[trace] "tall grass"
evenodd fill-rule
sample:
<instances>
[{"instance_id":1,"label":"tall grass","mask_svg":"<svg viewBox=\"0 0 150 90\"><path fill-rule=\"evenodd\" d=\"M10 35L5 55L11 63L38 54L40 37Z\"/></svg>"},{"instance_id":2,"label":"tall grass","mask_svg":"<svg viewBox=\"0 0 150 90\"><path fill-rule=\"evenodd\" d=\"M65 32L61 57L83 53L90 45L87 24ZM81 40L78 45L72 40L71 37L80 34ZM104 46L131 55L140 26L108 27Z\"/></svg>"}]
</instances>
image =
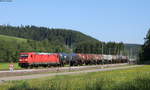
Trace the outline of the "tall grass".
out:
<instances>
[{"instance_id":1,"label":"tall grass","mask_svg":"<svg viewBox=\"0 0 150 90\"><path fill-rule=\"evenodd\" d=\"M1 85L0 86L1 89L4 90L150 90L150 66L144 66L142 67L136 68L124 70L107 71L101 72L91 73L76 75L69 75L50 77L44 78L31 80L15 81L5 83Z\"/></svg>"}]
</instances>

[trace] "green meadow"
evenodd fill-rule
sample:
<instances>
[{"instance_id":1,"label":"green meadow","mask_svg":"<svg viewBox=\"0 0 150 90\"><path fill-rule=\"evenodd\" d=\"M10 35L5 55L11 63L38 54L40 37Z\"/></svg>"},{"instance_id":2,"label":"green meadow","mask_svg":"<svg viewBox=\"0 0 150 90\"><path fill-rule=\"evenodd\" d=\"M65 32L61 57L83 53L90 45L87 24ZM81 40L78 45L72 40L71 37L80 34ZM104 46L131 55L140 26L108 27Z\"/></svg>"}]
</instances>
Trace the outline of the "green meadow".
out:
<instances>
[{"instance_id":1,"label":"green meadow","mask_svg":"<svg viewBox=\"0 0 150 90\"><path fill-rule=\"evenodd\" d=\"M10 63L0 63L0 70L9 70L9 64L12 64ZM21 69L21 67L19 67L18 63L13 63L15 71L17 69Z\"/></svg>"},{"instance_id":2,"label":"green meadow","mask_svg":"<svg viewBox=\"0 0 150 90\"><path fill-rule=\"evenodd\" d=\"M14 81L6 82L0 85L1 89L2 90L150 90L150 66L148 65L140 67L138 67L129 69L121 70L105 71L101 72L88 73L75 75L66 75L60 76L48 77L37 79L30 80Z\"/></svg>"}]
</instances>

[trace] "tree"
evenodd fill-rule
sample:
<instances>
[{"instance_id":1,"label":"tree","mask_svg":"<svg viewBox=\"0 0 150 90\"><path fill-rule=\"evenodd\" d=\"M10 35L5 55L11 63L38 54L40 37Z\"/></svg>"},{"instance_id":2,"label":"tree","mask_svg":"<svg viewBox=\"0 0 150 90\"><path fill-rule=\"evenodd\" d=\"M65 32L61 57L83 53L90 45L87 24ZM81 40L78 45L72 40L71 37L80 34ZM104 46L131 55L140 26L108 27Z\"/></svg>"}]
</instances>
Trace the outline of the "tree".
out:
<instances>
[{"instance_id":1,"label":"tree","mask_svg":"<svg viewBox=\"0 0 150 90\"><path fill-rule=\"evenodd\" d=\"M144 62L150 63L150 29L149 29L145 39L145 42L143 46L142 45L142 50L140 54L140 63L146 63Z\"/></svg>"}]
</instances>

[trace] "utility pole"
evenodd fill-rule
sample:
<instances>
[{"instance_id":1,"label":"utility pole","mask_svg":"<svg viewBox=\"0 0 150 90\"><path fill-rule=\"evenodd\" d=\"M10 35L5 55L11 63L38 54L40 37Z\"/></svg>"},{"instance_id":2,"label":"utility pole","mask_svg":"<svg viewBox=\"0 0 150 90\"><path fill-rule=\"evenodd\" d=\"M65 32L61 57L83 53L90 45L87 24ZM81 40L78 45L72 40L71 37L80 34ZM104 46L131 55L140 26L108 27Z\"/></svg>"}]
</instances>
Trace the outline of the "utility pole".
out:
<instances>
[{"instance_id":1,"label":"utility pole","mask_svg":"<svg viewBox=\"0 0 150 90\"><path fill-rule=\"evenodd\" d=\"M130 48L129 55L129 59L130 57L129 62L131 63L133 59L132 58L132 48Z\"/></svg>"},{"instance_id":2,"label":"utility pole","mask_svg":"<svg viewBox=\"0 0 150 90\"><path fill-rule=\"evenodd\" d=\"M102 56L103 54L103 42L102 44Z\"/></svg>"},{"instance_id":3,"label":"utility pole","mask_svg":"<svg viewBox=\"0 0 150 90\"><path fill-rule=\"evenodd\" d=\"M110 52L111 48L109 48L109 54L110 56Z\"/></svg>"},{"instance_id":4,"label":"utility pole","mask_svg":"<svg viewBox=\"0 0 150 90\"><path fill-rule=\"evenodd\" d=\"M103 42L102 44L102 55L103 55ZM102 60L102 66L104 64L104 60ZM100 67L103 68L103 67L104 66ZM102 57L103 57L103 56L102 56Z\"/></svg>"},{"instance_id":5,"label":"utility pole","mask_svg":"<svg viewBox=\"0 0 150 90\"><path fill-rule=\"evenodd\" d=\"M71 55L69 62L69 73L71 70L71 62L73 58L73 56L72 51L74 50L70 49L71 50L70 57Z\"/></svg>"},{"instance_id":6,"label":"utility pole","mask_svg":"<svg viewBox=\"0 0 150 90\"><path fill-rule=\"evenodd\" d=\"M130 58L132 59L132 47L130 50L130 56L131 54Z\"/></svg>"}]
</instances>

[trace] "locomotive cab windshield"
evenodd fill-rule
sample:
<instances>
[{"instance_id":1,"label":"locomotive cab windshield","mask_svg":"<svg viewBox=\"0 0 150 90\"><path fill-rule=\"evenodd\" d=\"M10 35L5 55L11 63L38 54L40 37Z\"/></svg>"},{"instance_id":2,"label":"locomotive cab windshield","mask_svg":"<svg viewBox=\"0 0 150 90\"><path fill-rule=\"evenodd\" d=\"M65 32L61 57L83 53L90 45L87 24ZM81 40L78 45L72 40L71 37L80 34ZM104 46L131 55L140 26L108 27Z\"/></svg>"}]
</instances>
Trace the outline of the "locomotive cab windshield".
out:
<instances>
[{"instance_id":1,"label":"locomotive cab windshield","mask_svg":"<svg viewBox=\"0 0 150 90\"><path fill-rule=\"evenodd\" d=\"M28 55L26 54L22 54L21 53L20 58L28 58Z\"/></svg>"}]
</instances>

